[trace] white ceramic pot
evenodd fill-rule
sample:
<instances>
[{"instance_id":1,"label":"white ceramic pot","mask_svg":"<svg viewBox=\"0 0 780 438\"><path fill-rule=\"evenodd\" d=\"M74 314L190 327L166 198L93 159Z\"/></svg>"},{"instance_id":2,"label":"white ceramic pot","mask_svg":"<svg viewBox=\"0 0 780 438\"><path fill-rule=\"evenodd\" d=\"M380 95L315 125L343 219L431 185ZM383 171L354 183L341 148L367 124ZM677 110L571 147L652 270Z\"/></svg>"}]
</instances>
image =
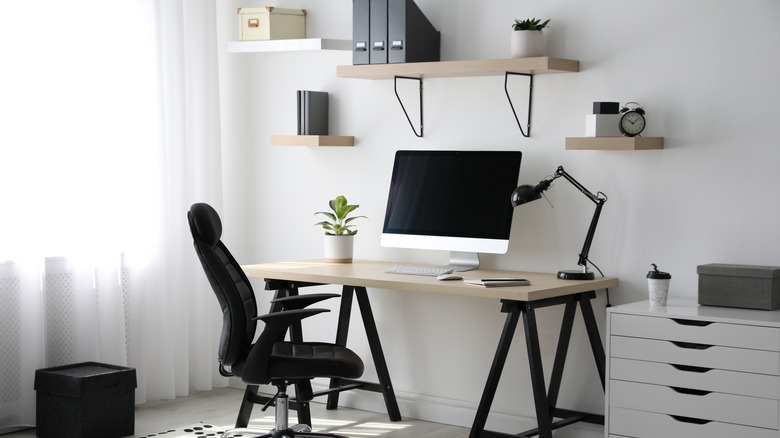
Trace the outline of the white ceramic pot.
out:
<instances>
[{"instance_id":1,"label":"white ceramic pot","mask_svg":"<svg viewBox=\"0 0 780 438\"><path fill-rule=\"evenodd\" d=\"M351 263L353 257L354 235L340 235L342 236L324 235L324 257L326 262L333 263Z\"/></svg>"},{"instance_id":2,"label":"white ceramic pot","mask_svg":"<svg viewBox=\"0 0 780 438\"><path fill-rule=\"evenodd\" d=\"M510 48L511 56L515 58L526 57L533 57L544 56L544 38L543 31L539 30L525 30L515 31L513 30L511 35Z\"/></svg>"}]
</instances>

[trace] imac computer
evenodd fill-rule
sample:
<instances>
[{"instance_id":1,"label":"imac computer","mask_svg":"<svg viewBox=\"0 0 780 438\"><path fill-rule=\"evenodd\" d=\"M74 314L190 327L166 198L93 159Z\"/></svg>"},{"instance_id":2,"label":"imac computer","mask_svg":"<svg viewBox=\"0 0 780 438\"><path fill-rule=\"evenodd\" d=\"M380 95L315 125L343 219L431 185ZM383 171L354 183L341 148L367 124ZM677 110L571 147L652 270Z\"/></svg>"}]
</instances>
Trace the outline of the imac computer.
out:
<instances>
[{"instance_id":1,"label":"imac computer","mask_svg":"<svg viewBox=\"0 0 780 438\"><path fill-rule=\"evenodd\" d=\"M508 249L513 210L510 193L517 187L522 154L518 151L409 151L396 151L381 240L381 246L391 247L450 251L450 268L458 272L479 268L479 253L504 254Z\"/></svg>"}]
</instances>

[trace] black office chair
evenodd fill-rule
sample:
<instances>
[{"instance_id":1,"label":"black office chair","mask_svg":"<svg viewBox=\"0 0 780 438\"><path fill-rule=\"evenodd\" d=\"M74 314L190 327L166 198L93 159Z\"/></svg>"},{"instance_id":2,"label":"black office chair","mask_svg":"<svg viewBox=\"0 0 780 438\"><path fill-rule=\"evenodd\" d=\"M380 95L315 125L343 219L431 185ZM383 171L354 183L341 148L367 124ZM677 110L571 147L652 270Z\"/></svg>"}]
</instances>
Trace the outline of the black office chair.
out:
<instances>
[{"instance_id":1,"label":"black office chair","mask_svg":"<svg viewBox=\"0 0 780 438\"><path fill-rule=\"evenodd\" d=\"M221 307L223 315L223 325L218 354L221 375L239 377L248 385L235 428L226 432L223 437L248 434L274 438L335 437L340 435L311 433L311 425L303 424L288 427L288 396L285 389L291 384L296 385L296 397L298 404L312 400L311 379L316 377L335 378L359 378L365 368L360 357L347 348L332 344L283 341L288 327L310 316L327 311L323 309L307 309L308 305L336 295L332 294L316 294L286 297L274 300L283 310L257 317L257 304L253 290L242 269L221 241L222 225L217 213L209 204L197 203L190 208L188 219L196 251ZM256 391L259 384L273 384L277 389L277 394L264 406L263 410L276 401L275 429L265 431L246 428L253 405L257 402ZM258 319L266 323L256 342L253 344Z\"/></svg>"}]
</instances>

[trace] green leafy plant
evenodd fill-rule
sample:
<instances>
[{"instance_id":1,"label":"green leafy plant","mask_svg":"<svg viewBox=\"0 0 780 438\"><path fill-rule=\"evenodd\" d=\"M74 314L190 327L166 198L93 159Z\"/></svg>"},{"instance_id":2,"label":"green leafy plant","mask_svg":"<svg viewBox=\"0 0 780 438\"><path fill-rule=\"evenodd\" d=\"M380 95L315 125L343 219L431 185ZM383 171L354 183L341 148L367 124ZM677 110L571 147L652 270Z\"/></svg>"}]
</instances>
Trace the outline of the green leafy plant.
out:
<instances>
[{"instance_id":1,"label":"green leafy plant","mask_svg":"<svg viewBox=\"0 0 780 438\"><path fill-rule=\"evenodd\" d=\"M349 205L345 196L339 196L328 203L333 212L321 211L315 213L315 215L323 215L330 219L316 223L315 226L322 226L326 235L333 235L337 236L346 235L353 235L357 233L357 230L352 228L356 225L350 223L356 219L361 218L368 218L365 216L357 216L347 217L350 213L359 207L359 205Z\"/></svg>"},{"instance_id":2,"label":"green leafy plant","mask_svg":"<svg viewBox=\"0 0 780 438\"><path fill-rule=\"evenodd\" d=\"M551 19L549 19L541 23L541 19L532 18L523 20L515 19L515 22L512 26L515 31L526 30L541 30L547 27L547 26Z\"/></svg>"}]
</instances>

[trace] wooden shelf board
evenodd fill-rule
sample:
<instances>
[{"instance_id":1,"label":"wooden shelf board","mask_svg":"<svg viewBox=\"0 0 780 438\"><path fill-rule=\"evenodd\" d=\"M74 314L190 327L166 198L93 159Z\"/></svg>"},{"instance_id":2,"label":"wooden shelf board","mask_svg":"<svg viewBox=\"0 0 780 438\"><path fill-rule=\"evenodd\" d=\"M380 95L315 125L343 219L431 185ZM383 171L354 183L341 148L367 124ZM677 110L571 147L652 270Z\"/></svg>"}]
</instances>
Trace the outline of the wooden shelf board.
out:
<instances>
[{"instance_id":1,"label":"wooden shelf board","mask_svg":"<svg viewBox=\"0 0 780 438\"><path fill-rule=\"evenodd\" d=\"M385 64L351 65L337 66L337 76L344 78L373 79L391 79L395 76L422 77L445 77L502 75L506 72L536 74L571 72L579 72L579 61L566 59L547 57L533 57L529 58L517 58L490 60L475 60Z\"/></svg>"},{"instance_id":2,"label":"wooden shelf board","mask_svg":"<svg viewBox=\"0 0 780 438\"><path fill-rule=\"evenodd\" d=\"M664 137L575 137L573 138L566 138L566 150L642 150L663 149L664 145Z\"/></svg>"},{"instance_id":3,"label":"wooden shelf board","mask_svg":"<svg viewBox=\"0 0 780 438\"><path fill-rule=\"evenodd\" d=\"M269 143L273 146L354 146L354 136L331 136L309 135L272 135Z\"/></svg>"},{"instance_id":4,"label":"wooden shelf board","mask_svg":"<svg viewBox=\"0 0 780 438\"><path fill-rule=\"evenodd\" d=\"M317 38L309 38L307 39L290 39L274 40L252 41L236 41L228 42L228 52L235 53L253 53L274 52L297 51L336 50L351 50L352 40L346 40L327 39Z\"/></svg>"}]
</instances>

